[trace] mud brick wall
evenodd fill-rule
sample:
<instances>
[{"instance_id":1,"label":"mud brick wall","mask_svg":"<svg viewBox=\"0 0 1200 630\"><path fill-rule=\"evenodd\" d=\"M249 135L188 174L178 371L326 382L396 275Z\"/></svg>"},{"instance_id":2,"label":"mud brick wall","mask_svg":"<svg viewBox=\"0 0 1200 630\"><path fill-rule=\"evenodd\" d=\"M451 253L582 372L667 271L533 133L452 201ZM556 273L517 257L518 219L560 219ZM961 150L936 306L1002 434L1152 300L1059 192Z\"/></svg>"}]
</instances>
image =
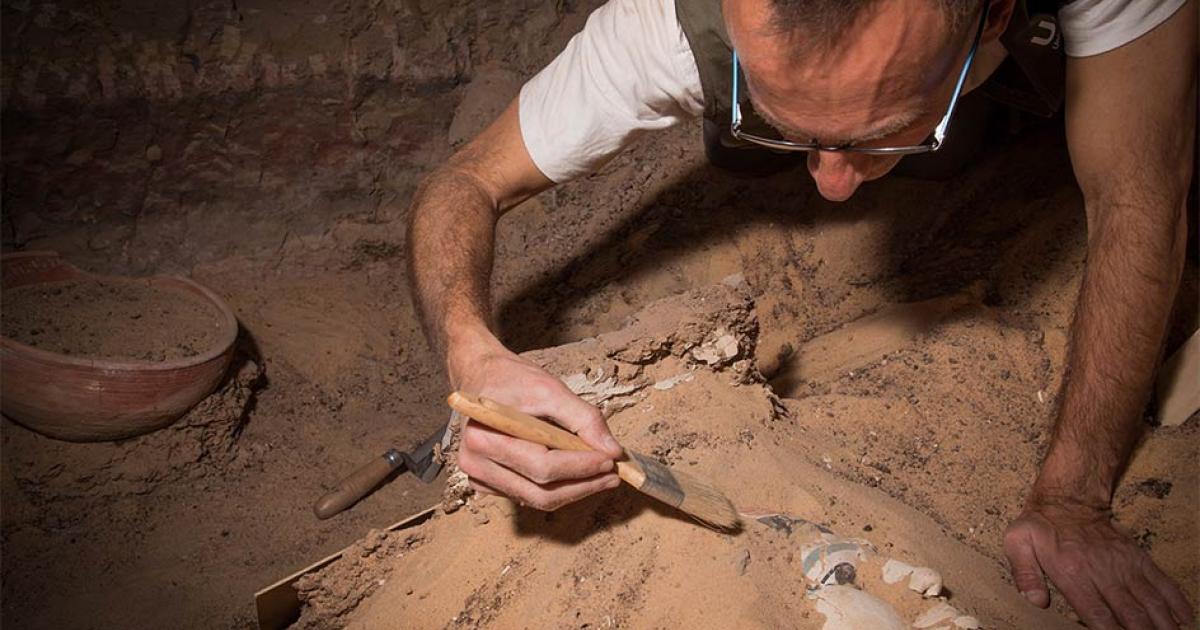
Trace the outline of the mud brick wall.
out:
<instances>
[{"instance_id":1,"label":"mud brick wall","mask_svg":"<svg viewBox=\"0 0 1200 630\"><path fill-rule=\"evenodd\" d=\"M361 248L397 250L408 200L419 179L504 107L523 81L557 53L598 2L534 0L482 4L463 0L266 0L206 2L87 1L47 2L15 0L2 3L3 249L54 249L88 268L114 272L188 271L194 264L235 255L257 259L341 247L350 259Z\"/></svg>"}]
</instances>

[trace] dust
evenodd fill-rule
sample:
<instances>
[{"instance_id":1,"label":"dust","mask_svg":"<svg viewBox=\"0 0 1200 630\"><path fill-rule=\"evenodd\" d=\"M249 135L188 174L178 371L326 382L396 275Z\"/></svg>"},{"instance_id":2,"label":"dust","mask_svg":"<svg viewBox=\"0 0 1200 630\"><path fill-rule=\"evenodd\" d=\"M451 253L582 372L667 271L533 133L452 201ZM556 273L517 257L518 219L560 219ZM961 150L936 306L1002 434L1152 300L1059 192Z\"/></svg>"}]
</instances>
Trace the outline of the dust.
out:
<instances>
[{"instance_id":1,"label":"dust","mask_svg":"<svg viewBox=\"0 0 1200 630\"><path fill-rule=\"evenodd\" d=\"M84 279L14 288L4 291L2 326L4 336L41 349L77 357L163 361L194 356L213 348L217 342L222 320L216 308L198 296L181 290L173 290L152 284L148 281L104 279Z\"/></svg>"}]
</instances>

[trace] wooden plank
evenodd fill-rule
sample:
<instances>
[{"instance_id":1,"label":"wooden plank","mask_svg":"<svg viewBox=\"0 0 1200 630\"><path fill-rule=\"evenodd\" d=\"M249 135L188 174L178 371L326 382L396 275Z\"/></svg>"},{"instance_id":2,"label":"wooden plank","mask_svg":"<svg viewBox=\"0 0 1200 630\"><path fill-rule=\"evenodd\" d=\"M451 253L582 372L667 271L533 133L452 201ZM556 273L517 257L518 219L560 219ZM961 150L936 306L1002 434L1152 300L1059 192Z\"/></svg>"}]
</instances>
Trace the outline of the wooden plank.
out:
<instances>
[{"instance_id":1,"label":"wooden plank","mask_svg":"<svg viewBox=\"0 0 1200 630\"><path fill-rule=\"evenodd\" d=\"M260 590L255 593L255 604L260 630L281 630L288 627L298 618L301 608L301 604L294 586L299 579L332 563L341 557L351 547L349 546L297 571ZM386 527L387 531L396 531L416 526L428 520L439 506L433 506Z\"/></svg>"}]
</instances>

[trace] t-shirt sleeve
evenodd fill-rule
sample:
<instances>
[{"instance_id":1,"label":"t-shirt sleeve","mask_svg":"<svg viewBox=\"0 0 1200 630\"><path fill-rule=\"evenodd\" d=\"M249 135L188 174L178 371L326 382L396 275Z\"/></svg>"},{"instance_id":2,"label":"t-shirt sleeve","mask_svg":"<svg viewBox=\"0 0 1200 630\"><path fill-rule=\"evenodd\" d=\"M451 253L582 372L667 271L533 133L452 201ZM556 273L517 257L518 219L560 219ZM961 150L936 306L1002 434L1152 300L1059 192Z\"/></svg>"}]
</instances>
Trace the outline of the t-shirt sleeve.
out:
<instances>
[{"instance_id":1,"label":"t-shirt sleeve","mask_svg":"<svg viewBox=\"0 0 1200 630\"><path fill-rule=\"evenodd\" d=\"M645 132L669 127L703 112L703 99L698 72L689 46L676 17L673 0L611 0L591 14L583 30L572 38L561 54L522 87L519 97L519 119L524 144L537 167L553 182L563 182L594 171Z\"/></svg>"},{"instance_id":2,"label":"t-shirt sleeve","mask_svg":"<svg viewBox=\"0 0 1200 630\"><path fill-rule=\"evenodd\" d=\"M1182 6L1186 0L1075 0L1059 9L1058 17L1064 40L1066 54L1073 57L1084 57L1100 54L1119 47L1134 40L1148 32L1163 22Z\"/></svg>"}]
</instances>

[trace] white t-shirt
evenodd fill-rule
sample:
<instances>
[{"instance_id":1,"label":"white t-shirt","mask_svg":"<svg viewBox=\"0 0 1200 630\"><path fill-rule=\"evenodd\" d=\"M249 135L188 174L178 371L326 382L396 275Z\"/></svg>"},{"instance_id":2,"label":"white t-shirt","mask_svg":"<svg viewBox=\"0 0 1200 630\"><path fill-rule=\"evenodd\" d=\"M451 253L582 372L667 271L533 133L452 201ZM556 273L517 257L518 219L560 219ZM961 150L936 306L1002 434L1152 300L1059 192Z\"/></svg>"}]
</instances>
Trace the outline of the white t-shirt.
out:
<instances>
[{"instance_id":1,"label":"white t-shirt","mask_svg":"<svg viewBox=\"0 0 1200 630\"><path fill-rule=\"evenodd\" d=\"M703 113L704 101L698 72L689 44L676 17L674 0L611 0L591 14L583 30L572 38L561 54L522 87L519 98L519 120L524 143L536 166L552 181L563 182L596 170L645 132L667 128ZM1186 0L1074 0L1057 13L1067 55L1078 57L1097 55L1133 41L1170 17Z\"/></svg>"}]
</instances>

